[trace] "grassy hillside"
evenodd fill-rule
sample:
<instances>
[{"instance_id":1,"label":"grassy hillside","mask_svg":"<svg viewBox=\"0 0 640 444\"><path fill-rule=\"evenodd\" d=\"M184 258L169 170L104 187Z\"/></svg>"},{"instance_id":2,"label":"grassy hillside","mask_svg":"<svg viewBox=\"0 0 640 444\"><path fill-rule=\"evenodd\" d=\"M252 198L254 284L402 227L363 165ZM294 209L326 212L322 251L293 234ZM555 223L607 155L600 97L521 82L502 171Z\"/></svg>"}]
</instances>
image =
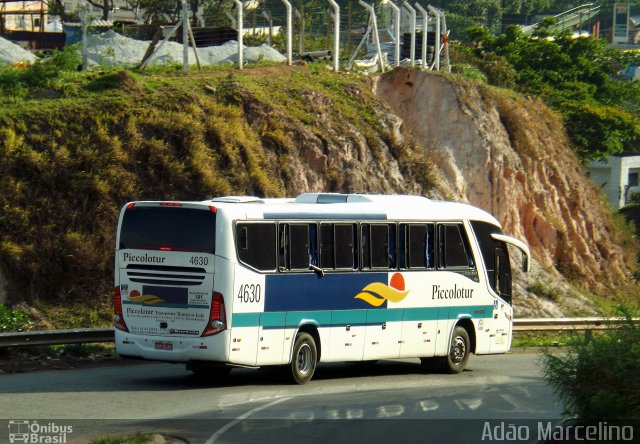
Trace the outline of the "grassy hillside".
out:
<instances>
[{"instance_id":1,"label":"grassy hillside","mask_svg":"<svg viewBox=\"0 0 640 444\"><path fill-rule=\"evenodd\" d=\"M52 322L35 324L31 328L85 326L109 323L113 276L113 254L118 213L123 204L131 200L152 199L200 200L221 195L293 196L308 191L403 193L446 195L451 192L443 184L436 146L428 149L402 135L401 122L373 92L370 77L332 72L324 66L259 66L248 69L218 68L183 75L179 67L139 72L104 68L83 73L67 69L74 66L62 52L54 62L42 62L25 71L0 67L0 192L0 303L21 304L37 320L42 315ZM12 311L0 318L15 318Z\"/></svg>"},{"instance_id":2,"label":"grassy hillside","mask_svg":"<svg viewBox=\"0 0 640 444\"><path fill-rule=\"evenodd\" d=\"M349 137L361 137L382 168L387 164L382 152L391 150L406 174L428 187L427 163L411 145L399 141L372 110L382 106L371 92L369 78L333 73L322 67L262 67L240 71L224 68L184 75L177 71L135 73L112 70L62 74L43 84L21 76L19 87L2 91L4 106L0 107L0 230L0 271L8 282L8 302L32 301L110 301L112 283L114 238L119 209L127 201L145 199L175 199L202 200L216 195L247 194L262 196L295 195L304 191L296 180L295 162L310 138L329 156L329 147L349 143ZM325 176L324 189L339 191L351 187L338 167L329 163L317 173ZM384 191L377 180L357 191Z\"/></svg>"}]
</instances>

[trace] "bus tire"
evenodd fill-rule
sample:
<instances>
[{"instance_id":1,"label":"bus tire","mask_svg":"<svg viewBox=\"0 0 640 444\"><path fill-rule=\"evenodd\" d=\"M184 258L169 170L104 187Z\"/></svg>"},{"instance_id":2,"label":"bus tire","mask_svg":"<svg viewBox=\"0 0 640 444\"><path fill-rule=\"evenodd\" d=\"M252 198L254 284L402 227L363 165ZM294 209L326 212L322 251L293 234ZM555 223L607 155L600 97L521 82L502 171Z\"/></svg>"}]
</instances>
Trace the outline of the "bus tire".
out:
<instances>
[{"instance_id":1,"label":"bus tire","mask_svg":"<svg viewBox=\"0 0 640 444\"><path fill-rule=\"evenodd\" d=\"M300 384L306 384L311 380L315 371L317 364L317 346L312 336L305 332L297 334L293 349L292 359L290 365L290 375L293 383Z\"/></svg>"},{"instance_id":2,"label":"bus tire","mask_svg":"<svg viewBox=\"0 0 640 444\"><path fill-rule=\"evenodd\" d=\"M453 374L462 372L466 366L470 355L470 341L468 333L464 327L460 326L456 326L452 335L448 353L446 357L443 357L442 362L445 372Z\"/></svg>"}]
</instances>

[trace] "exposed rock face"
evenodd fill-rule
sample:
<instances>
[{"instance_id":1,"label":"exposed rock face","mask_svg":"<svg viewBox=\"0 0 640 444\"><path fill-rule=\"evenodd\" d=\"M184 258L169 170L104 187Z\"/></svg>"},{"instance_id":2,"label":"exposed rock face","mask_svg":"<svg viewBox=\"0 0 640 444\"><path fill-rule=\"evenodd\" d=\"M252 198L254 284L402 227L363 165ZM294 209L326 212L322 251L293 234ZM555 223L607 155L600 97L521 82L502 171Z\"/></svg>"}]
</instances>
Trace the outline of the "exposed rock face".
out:
<instances>
[{"instance_id":1,"label":"exposed rock face","mask_svg":"<svg viewBox=\"0 0 640 444\"><path fill-rule=\"evenodd\" d=\"M615 239L612 218L596 188L587 178L570 147L560 120L539 101L495 92L491 88L457 81L453 83L443 76L410 69L397 69L378 78L374 89L404 121L403 131L410 134L438 159L446 188L442 194L465 201L489 211L501 221L506 232L525 240L529 245L536 260L544 267L557 270L589 288L598 290L628 282L633 268L633 258L626 256L620 245L620 239Z\"/></svg>"},{"instance_id":2,"label":"exposed rock face","mask_svg":"<svg viewBox=\"0 0 640 444\"><path fill-rule=\"evenodd\" d=\"M263 162L272 175L280 178L283 195L294 196L304 192L342 192L390 194L394 193L423 194L432 185L420 177L414 169L420 162L411 163L407 159L422 158L421 146L405 144L400 129L403 121L391 112L383 112L378 115L378 124L382 128L372 128L365 125L357 126L336 112L336 105L326 96L310 91L308 99L314 109L314 127L310 127L246 93L242 101L246 120L257 133L259 128L282 128L282 133L276 141L266 134L260 135L265 157ZM352 91L355 96L361 91ZM367 100L377 100L373 96Z\"/></svg>"}]
</instances>

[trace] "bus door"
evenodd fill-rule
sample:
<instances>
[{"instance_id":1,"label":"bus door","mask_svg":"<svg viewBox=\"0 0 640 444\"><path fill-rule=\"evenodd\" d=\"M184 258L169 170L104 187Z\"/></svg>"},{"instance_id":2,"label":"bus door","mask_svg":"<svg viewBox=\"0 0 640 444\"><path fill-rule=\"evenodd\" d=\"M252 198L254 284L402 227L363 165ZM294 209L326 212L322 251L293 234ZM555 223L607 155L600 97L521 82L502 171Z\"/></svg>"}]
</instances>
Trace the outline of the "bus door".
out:
<instances>
[{"instance_id":1,"label":"bus door","mask_svg":"<svg viewBox=\"0 0 640 444\"><path fill-rule=\"evenodd\" d=\"M450 320L450 307L440 307L436 309L438 313L437 318L437 325L435 355L446 355L449 351L449 347L450 343L449 338L449 334L452 328L452 320Z\"/></svg>"},{"instance_id":2,"label":"bus door","mask_svg":"<svg viewBox=\"0 0 640 444\"><path fill-rule=\"evenodd\" d=\"M499 297L494 299L494 304L493 315L491 321L490 353L508 352L511 343L512 329L513 310L511 306L512 290L512 280L509 257L506 248L496 247L495 254L495 291Z\"/></svg>"}]
</instances>

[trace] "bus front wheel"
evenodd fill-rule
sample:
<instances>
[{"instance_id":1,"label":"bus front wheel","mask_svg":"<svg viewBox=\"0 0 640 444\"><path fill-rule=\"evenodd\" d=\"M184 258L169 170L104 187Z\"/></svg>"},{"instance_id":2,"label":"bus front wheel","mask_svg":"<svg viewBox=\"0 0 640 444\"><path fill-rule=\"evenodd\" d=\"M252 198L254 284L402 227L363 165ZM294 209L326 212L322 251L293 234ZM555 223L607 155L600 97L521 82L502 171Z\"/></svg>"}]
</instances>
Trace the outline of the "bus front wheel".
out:
<instances>
[{"instance_id":1,"label":"bus front wheel","mask_svg":"<svg viewBox=\"0 0 640 444\"><path fill-rule=\"evenodd\" d=\"M463 371L467 364L470 354L470 341L468 333L464 327L460 326L456 326L453 332L448 353L446 357L443 357L444 370L449 373L459 373Z\"/></svg>"},{"instance_id":2,"label":"bus front wheel","mask_svg":"<svg viewBox=\"0 0 640 444\"><path fill-rule=\"evenodd\" d=\"M307 384L311 379L315 371L317 363L317 347L314 339L310 334L303 332L297 335L294 345L292 358L290 366L290 371L293 382L299 384Z\"/></svg>"}]
</instances>

